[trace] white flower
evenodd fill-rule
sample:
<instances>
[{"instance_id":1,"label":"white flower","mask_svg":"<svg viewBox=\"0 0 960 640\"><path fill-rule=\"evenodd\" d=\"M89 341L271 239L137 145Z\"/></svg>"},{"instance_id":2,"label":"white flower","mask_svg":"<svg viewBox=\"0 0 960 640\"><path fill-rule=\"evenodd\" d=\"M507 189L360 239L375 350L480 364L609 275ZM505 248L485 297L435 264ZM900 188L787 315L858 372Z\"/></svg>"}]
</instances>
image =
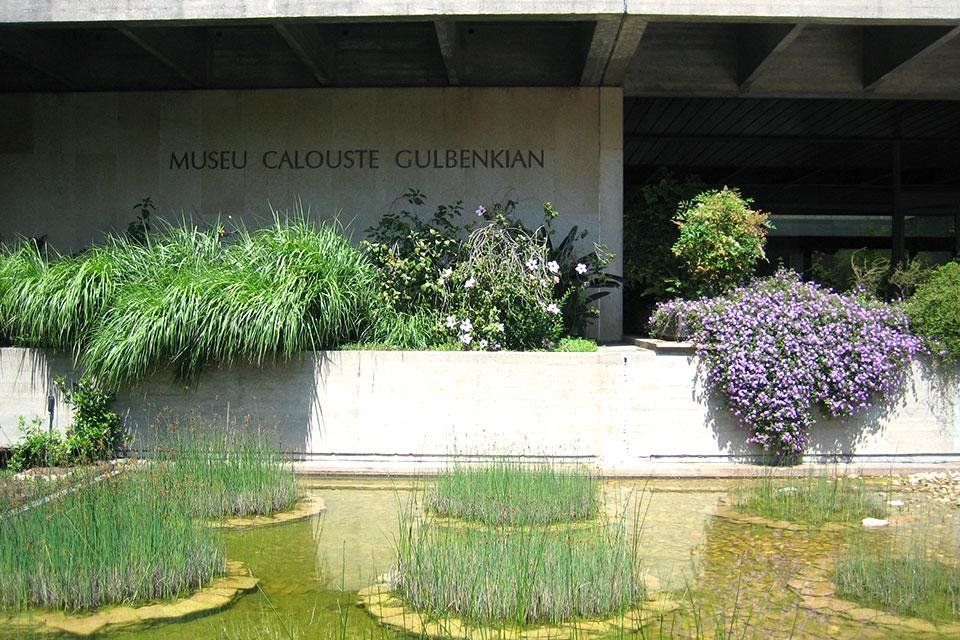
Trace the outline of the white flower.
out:
<instances>
[{"instance_id":1,"label":"white flower","mask_svg":"<svg viewBox=\"0 0 960 640\"><path fill-rule=\"evenodd\" d=\"M538 265L538 261L534 258L530 258L526 263L526 265L528 269L533 270L537 269Z\"/></svg>"},{"instance_id":2,"label":"white flower","mask_svg":"<svg viewBox=\"0 0 960 640\"><path fill-rule=\"evenodd\" d=\"M441 280L445 280L451 277L452 275L452 268L448 267L440 271L440 276Z\"/></svg>"},{"instance_id":3,"label":"white flower","mask_svg":"<svg viewBox=\"0 0 960 640\"><path fill-rule=\"evenodd\" d=\"M498 331L502 333L505 331L505 327L503 323L498 322L493 325L497 330Z\"/></svg>"},{"instance_id":4,"label":"white flower","mask_svg":"<svg viewBox=\"0 0 960 640\"><path fill-rule=\"evenodd\" d=\"M560 313L560 309L555 303L551 303L546 307L546 311L550 313L555 315Z\"/></svg>"},{"instance_id":5,"label":"white flower","mask_svg":"<svg viewBox=\"0 0 960 640\"><path fill-rule=\"evenodd\" d=\"M486 349L488 345L488 341L486 339L482 339L478 342L478 346L482 349Z\"/></svg>"},{"instance_id":6,"label":"white flower","mask_svg":"<svg viewBox=\"0 0 960 640\"><path fill-rule=\"evenodd\" d=\"M553 276L553 281L556 285L557 284L561 281L560 280L559 276Z\"/></svg>"},{"instance_id":7,"label":"white flower","mask_svg":"<svg viewBox=\"0 0 960 640\"><path fill-rule=\"evenodd\" d=\"M451 315L446 318L446 324L447 328L451 329L455 327L457 323L457 319L456 316Z\"/></svg>"},{"instance_id":8,"label":"white flower","mask_svg":"<svg viewBox=\"0 0 960 640\"><path fill-rule=\"evenodd\" d=\"M469 289L475 285L475 279L471 276L469 279L465 281L464 286L465 289Z\"/></svg>"},{"instance_id":9,"label":"white flower","mask_svg":"<svg viewBox=\"0 0 960 640\"><path fill-rule=\"evenodd\" d=\"M460 324L460 331L463 333L468 333L472 330L473 326L471 320L468 318L463 320Z\"/></svg>"},{"instance_id":10,"label":"white flower","mask_svg":"<svg viewBox=\"0 0 960 640\"><path fill-rule=\"evenodd\" d=\"M578 263L575 268L576 272L581 275L585 274L588 270L587 266L583 263Z\"/></svg>"},{"instance_id":11,"label":"white flower","mask_svg":"<svg viewBox=\"0 0 960 640\"><path fill-rule=\"evenodd\" d=\"M483 205L479 205L475 212L478 217L482 217L486 213L486 209Z\"/></svg>"},{"instance_id":12,"label":"white flower","mask_svg":"<svg viewBox=\"0 0 960 640\"><path fill-rule=\"evenodd\" d=\"M547 267L550 272L555 274L559 273L560 269L559 264L555 261L551 261L547 263Z\"/></svg>"},{"instance_id":13,"label":"white flower","mask_svg":"<svg viewBox=\"0 0 960 640\"><path fill-rule=\"evenodd\" d=\"M459 339L463 344L468 345L470 344L472 340L472 336L468 333L467 333L460 335Z\"/></svg>"}]
</instances>

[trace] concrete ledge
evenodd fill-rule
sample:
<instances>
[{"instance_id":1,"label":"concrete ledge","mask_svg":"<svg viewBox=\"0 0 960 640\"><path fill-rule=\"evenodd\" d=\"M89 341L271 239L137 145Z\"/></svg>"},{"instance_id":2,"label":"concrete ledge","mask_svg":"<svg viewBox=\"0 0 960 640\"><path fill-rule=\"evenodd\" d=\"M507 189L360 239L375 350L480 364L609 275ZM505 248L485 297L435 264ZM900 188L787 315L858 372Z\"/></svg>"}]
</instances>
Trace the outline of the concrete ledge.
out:
<instances>
[{"instance_id":1,"label":"concrete ledge","mask_svg":"<svg viewBox=\"0 0 960 640\"><path fill-rule=\"evenodd\" d=\"M636 347L653 351L659 355L683 355L692 356L695 351L695 346L692 342L682 341L669 341L652 338L644 338L633 336L625 336L624 341Z\"/></svg>"}]
</instances>

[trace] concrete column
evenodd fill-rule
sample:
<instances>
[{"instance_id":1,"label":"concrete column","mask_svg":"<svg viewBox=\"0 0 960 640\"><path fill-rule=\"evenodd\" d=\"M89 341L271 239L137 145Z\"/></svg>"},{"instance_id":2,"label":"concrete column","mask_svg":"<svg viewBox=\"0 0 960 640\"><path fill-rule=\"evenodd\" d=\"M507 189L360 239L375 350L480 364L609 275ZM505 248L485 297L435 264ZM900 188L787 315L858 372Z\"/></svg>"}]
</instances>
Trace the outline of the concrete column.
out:
<instances>
[{"instance_id":1,"label":"concrete column","mask_svg":"<svg viewBox=\"0 0 960 640\"><path fill-rule=\"evenodd\" d=\"M620 87L598 88L599 112L598 186L598 244L605 244L615 257L608 267L609 272L618 275L623 273L623 92ZM602 341L616 341L622 339L623 325L622 289L616 288L598 302L600 317L598 325L598 338Z\"/></svg>"}]
</instances>

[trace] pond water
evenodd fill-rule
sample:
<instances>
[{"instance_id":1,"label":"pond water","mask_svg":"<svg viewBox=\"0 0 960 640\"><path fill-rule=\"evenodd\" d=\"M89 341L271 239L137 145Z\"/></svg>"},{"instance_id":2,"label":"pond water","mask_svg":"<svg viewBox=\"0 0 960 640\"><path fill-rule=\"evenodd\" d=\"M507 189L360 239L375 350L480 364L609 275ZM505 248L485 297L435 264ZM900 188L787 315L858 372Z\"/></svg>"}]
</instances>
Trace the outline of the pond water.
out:
<instances>
[{"instance_id":1,"label":"pond water","mask_svg":"<svg viewBox=\"0 0 960 640\"><path fill-rule=\"evenodd\" d=\"M801 598L786 586L813 563L834 557L840 547L860 535L900 538L904 530L917 529L949 559L957 560L960 537L960 510L937 504L917 494L885 494L883 499L901 499L906 505L895 510L897 526L871 531L791 531L735 522L710 515L736 483L724 480L656 480L648 481L605 481L604 490L609 510L628 508L642 523L641 543L645 572L658 578L663 591L673 591L675 600L682 601L686 627L695 626L697 618L705 629L701 637L717 638L714 627L721 622L731 638L870 638L945 637L942 633L904 631L798 607ZM391 571L399 511L417 488L411 480L332 479L303 478L304 491L324 497L327 509L322 515L287 524L225 532L228 559L242 560L261 581L261 589L243 596L230 609L188 621L110 634L109 638L321 638L401 639L408 636L382 628L355 603L357 590L374 582L379 574ZM696 632L654 628L629 637L698 637Z\"/></svg>"}]
</instances>

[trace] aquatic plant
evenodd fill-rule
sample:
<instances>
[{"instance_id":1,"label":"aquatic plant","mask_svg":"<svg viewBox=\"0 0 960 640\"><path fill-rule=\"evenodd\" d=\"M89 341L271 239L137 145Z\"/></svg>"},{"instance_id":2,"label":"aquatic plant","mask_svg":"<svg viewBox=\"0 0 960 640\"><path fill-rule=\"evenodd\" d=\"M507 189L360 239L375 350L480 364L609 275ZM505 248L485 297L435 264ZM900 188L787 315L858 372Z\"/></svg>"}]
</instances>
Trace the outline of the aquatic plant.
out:
<instances>
[{"instance_id":1,"label":"aquatic plant","mask_svg":"<svg viewBox=\"0 0 960 640\"><path fill-rule=\"evenodd\" d=\"M277 446L263 434L252 434L239 429L226 429L193 424L189 429L167 431L156 444L153 462L163 467L170 481L188 504L191 512L199 517L211 519L227 516L263 515L290 509L299 497L296 477L292 466L284 461Z\"/></svg>"},{"instance_id":2,"label":"aquatic plant","mask_svg":"<svg viewBox=\"0 0 960 640\"><path fill-rule=\"evenodd\" d=\"M110 478L89 477L84 487L29 509L0 518L0 604L5 607L44 606L67 609L94 608L106 603L132 602L171 597L203 585L224 569L222 543L212 529L195 518L187 495L162 470L143 466Z\"/></svg>"},{"instance_id":3,"label":"aquatic plant","mask_svg":"<svg viewBox=\"0 0 960 640\"><path fill-rule=\"evenodd\" d=\"M623 612L642 600L644 592L637 559L636 534L630 535L622 522L610 526L586 529L516 528L507 530L494 527L468 528L446 525L433 526L407 520L401 524L395 590L407 603L429 615L441 618L452 615L469 621L498 624L532 624L564 621L584 617L604 617Z\"/></svg>"},{"instance_id":4,"label":"aquatic plant","mask_svg":"<svg viewBox=\"0 0 960 640\"><path fill-rule=\"evenodd\" d=\"M600 508L599 485L586 467L564 467L548 464L530 465L503 461L477 466L458 464L438 475L432 488L426 492L424 507L437 515L481 522L486 524L515 526L542 525L566 521L589 519L597 516Z\"/></svg>"},{"instance_id":5,"label":"aquatic plant","mask_svg":"<svg viewBox=\"0 0 960 640\"><path fill-rule=\"evenodd\" d=\"M812 475L784 480L766 477L749 482L738 490L735 506L739 510L773 520L781 520L818 526L828 522L858 522L867 517L880 518L886 514L886 510L878 496L867 487L862 479L842 475L834 477L824 474Z\"/></svg>"},{"instance_id":6,"label":"aquatic plant","mask_svg":"<svg viewBox=\"0 0 960 640\"><path fill-rule=\"evenodd\" d=\"M905 380L906 371L912 360L925 350L921 340L910 332L908 320L899 308L849 295L837 294L814 283L802 282L796 273L781 269L773 277L762 279L718 297L695 300L676 300L658 305L649 323L654 336L672 333L692 339L697 345L698 366L709 391L721 395L749 435L748 440L783 461L792 461L803 452L818 410L835 417L851 416L863 411L877 401L891 401Z\"/></svg>"},{"instance_id":7,"label":"aquatic plant","mask_svg":"<svg viewBox=\"0 0 960 640\"><path fill-rule=\"evenodd\" d=\"M935 622L953 619L960 615L960 567L955 563L948 564L939 560L922 537L906 541L906 551L896 551L887 544L878 544L876 540L860 540L841 554L837 561L834 578L840 596L873 607L906 615L924 618Z\"/></svg>"}]
</instances>

